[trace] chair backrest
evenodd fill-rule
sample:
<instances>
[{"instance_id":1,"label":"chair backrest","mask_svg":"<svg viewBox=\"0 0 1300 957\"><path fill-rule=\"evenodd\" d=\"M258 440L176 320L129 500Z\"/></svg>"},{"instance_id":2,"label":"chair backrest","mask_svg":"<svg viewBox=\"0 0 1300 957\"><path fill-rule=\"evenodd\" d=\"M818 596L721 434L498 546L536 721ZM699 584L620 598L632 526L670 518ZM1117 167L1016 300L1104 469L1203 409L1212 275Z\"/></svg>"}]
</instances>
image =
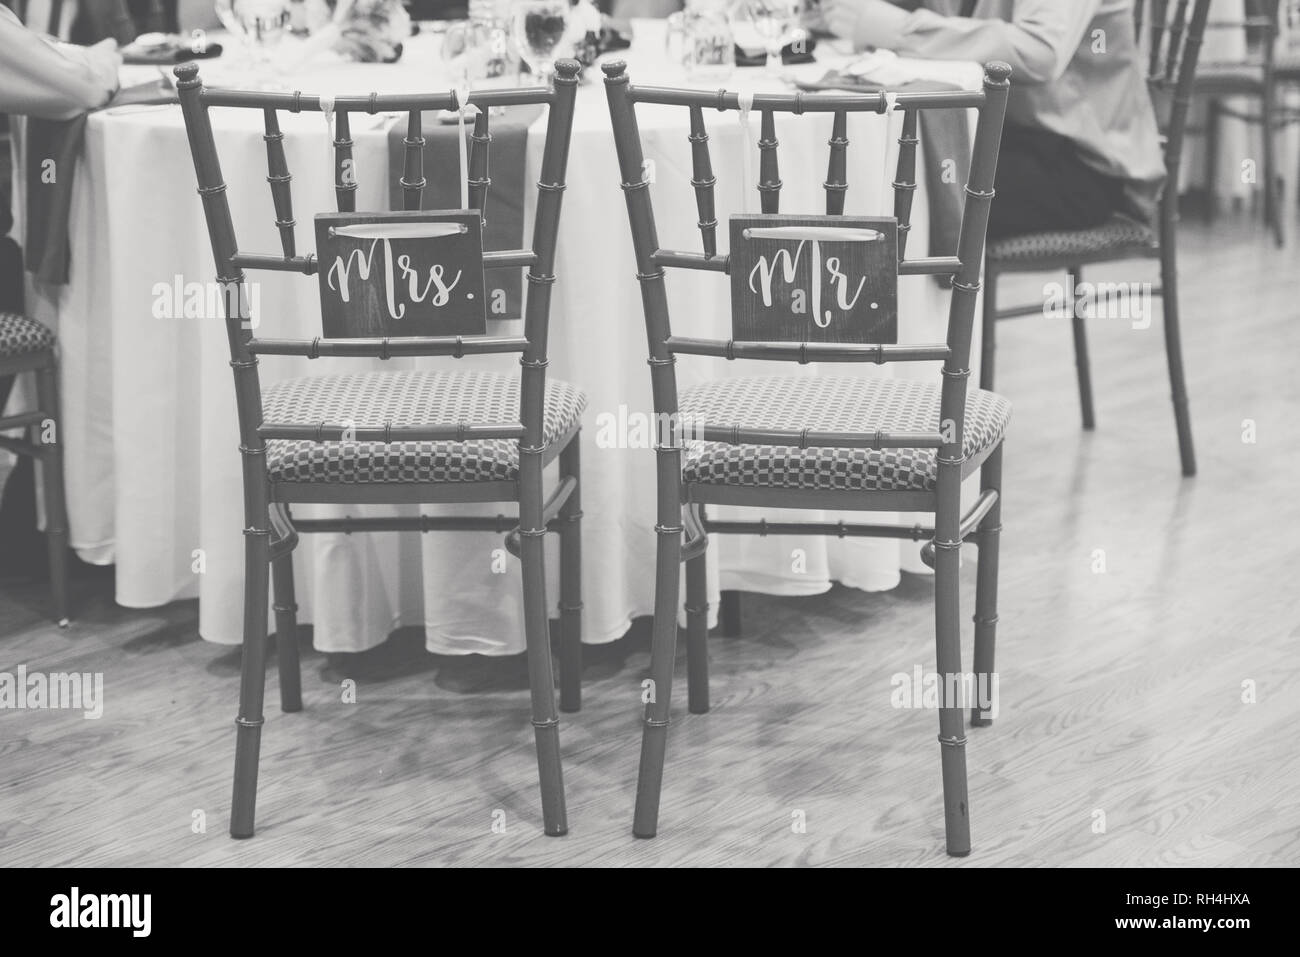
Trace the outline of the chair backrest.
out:
<instances>
[{"instance_id":1,"label":"chair backrest","mask_svg":"<svg viewBox=\"0 0 1300 957\"><path fill-rule=\"evenodd\" d=\"M424 187L422 111L459 110L456 92L325 97L295 93L251 92L204 88L193 62L176 67L177 84L226 312L227 335L235 381L242 442L246 449L261 450L264 438L363 441L501 439L521 439L530 450L542 447L547 337L558 220L565 180L579 65L573 60L560 60L551 87L472 91L467 102L477 107L468 167L470 209L484 210L488 196L491 107L536 104L549 107L531 248L485 251L482 256L484 269L529 268L523 336L469 335L291 339L255 338L249 322L244 269L317 274L317 256L298 252L291 181L279 119L280 111L334 113L333 165L337 211L356 212L357 181L354 170L349 116L354 113L407 112L404 171L401 182L406 210L419 210ZM264 423L257 360L258 354L388 358L398 356L453 356L490 353L521 354L520 419L514 423L439 423L416 427L356 427L351 423ZM243 252L236 238L209 113L213 107L252 109L263 113L270 194L281 248L278 253Z\"/></svg>"},{"instance_id":2,"label":"chair backrest","mask_svg":"<svg viewBox=\"0 0 1300 957\"><path fill-rule=\"evenodd\" d=\"M1160 130L1164 138L1164 157L1168 178L1163 206L1169 207L1176 202L1178 172L1199 56L1207 25L1210 0L1178 0L1173 5L1167 0L1137 0L1135 15L1138 37L1142 40L1145 25L1147 49L1147 82Z\"/></svg>"},{"instance_id":3,"label":"chair backrest","mask_svg":"<svg viewBox=\"0 0 1300 957\"><path fill-rule=\"evenodd\" d=\"M1225 19L1210 19L1207 12L1206 34L1226 34L1237 33L1242 43L1242 52L1240 56L1209 59L1203 53L1199 60L1201 69L1216 67L1271 67L1274 55L1274 45L1282 25L1282 0L1242 0L1242 12L1241 16ZM1138 0L1137 15L1140 21L1142 0Z\"/></svg>"},{"instance_id":4,"label":"chair backrest","mask_svg":"<svg viewBox=\"0 0 1300 957\"><path fill-rule=\"evenodd\" d=\"M744 104L760 115L760 169L758 187L763 213L778 213L780 189L775 114L832 114L825 206L827 217L843 214L847 183L848 113L885 113L891 106L902 114L893 208L898 230L898 274L953 276L946 343L926 345L715 340L679 337L671 329L665 286L665 266L730 273L730 255L717 254L713 175L703 110L734 111L742 108L741 94L632 86L623 62L603 65L622 182L631 225L648 336L654 405L660 422L678 423L677 388L673 361L676 354L800 362L873 362L943 360L941 415L932 433L874 434L862 438L846 434L789 433L692 423L693 436L708 441L802 446L939 447L941 463L960 465L970 345L1002 127L1010 85L1010 67L1000 62L986 65L982 90L945 92L810 94L755 94ZM979 110L956 256L906 258L906 249L914 190L919 111L947 110L952 122L967 123L966 109ZM641 103L673 105L689 109L694 188L703 252L662 249L658 241L635 106Z\"/></svg>"}]
</instances>

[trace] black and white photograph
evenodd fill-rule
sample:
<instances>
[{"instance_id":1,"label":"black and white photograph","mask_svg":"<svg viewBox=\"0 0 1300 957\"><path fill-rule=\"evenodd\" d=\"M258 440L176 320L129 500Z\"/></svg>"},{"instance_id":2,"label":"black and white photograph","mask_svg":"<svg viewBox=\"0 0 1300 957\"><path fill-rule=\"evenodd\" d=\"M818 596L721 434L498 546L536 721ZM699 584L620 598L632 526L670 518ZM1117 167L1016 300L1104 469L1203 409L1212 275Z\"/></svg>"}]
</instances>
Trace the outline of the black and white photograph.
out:
<instances>
[{"instance_id":1,"label":"black and white photograph","mask_svg":"<svg viewBox=\"0 0 1300 957\"><path fill-rule=\"evenodd\" d=\"M148 938L175 911L127 887L167 892L160 868L928 868L1103 869L1113 876L1077 909L1112 936L1158 928L1220 934L1262 929L1244 881L1300 863L1300 586L1300 0L0 0L0 867L49 869L55 890L5 922Z\"/></svg>"}]
</instances>

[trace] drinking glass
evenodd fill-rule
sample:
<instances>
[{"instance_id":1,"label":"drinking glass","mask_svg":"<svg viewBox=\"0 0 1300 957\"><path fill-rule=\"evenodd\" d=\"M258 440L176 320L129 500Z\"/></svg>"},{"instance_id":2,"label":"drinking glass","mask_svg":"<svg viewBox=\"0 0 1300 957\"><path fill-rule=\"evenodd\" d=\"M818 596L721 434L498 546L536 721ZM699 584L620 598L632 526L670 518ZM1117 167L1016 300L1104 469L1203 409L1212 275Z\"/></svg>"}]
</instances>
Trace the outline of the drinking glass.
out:
<instances>
[{"instance_id":1,"label":"drinking glass","mask_svg":"<svg viewBox=\"0 0 1300 957\"><path fill-rule=\"evenodd\" d=\"M783 74L781 53L791 33L799 23L802 11L802 0L745 0L745 10L756 31L764 43L767 55L766 68L769 75L780 78Z\"/></svg>"},{"instance_id":2,"label":"drinking glass","mask_svg":"<svg viewBox=\"0 0 1300 957\"><path fill-rule=\"evenodd\" d=\"M523 60L534 74L540 75L544 84L548 84L557 50L567 33L570 4L567 0L525 0L514 5L511 10L513 38Z\"/></svg>"},{"instance_id":3,"label":"drinking glass","mask_svg":"<svg viewBox=\"0 0 1300 957\"><path fill-rule=\"evenodd\" d=\"M275 71L271 56L271 48L278 44L289 29L290 21L290 9L288 0L216 0L216 13L223 25L243 43L253 56L255 75L266 81Z\"/></svg>"},{"instance_id":4,"label":"drinking glass","mask_svg":"<svg viewBox=\"0 0 1300 957\"><path fill-rule=\"evenodd\" d=\"M674 13L667 18L666 48L669 59L682 65L688 79L704 82L725 82L732 72L734 65L734 37L728 13L726 0L687 0L685 10Z\"/></svg>"}]
</instances>

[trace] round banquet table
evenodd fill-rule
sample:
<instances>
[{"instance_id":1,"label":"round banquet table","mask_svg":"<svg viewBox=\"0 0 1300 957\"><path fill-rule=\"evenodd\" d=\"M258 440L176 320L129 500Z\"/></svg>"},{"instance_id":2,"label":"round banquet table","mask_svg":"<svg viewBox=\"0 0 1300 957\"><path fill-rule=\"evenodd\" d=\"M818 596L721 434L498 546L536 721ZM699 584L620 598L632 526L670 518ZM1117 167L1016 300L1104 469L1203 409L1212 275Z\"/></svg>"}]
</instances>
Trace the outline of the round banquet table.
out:
<instances>
[{"instance_id":1,"label":"round banquet table","mask_svg":"<svg viewBox=\"0 0 1300 957\"><path fill-rule=\"evenodd\" d=\"M66 472L72 543L85 561L116 564L116 601L144 609L197 596L201 637L221 644L241 641L242 496L234 399L223 323L215 320L154 318L155 284L212 280L215 272L179 106L112 108L91 116L72 197L70 282L63 287L28 284L31 312L57 330L61 345ZM654 452L644 448L604 448L597 444L598 415L652 411L639 289L602 84L597 77L580 88L560 228L550 339L550 375L581 386L589 397L582 435L584 641L604 643L624 635L632 618L652 612L654 581ZM518 563L502 557L499 534L437 533L306 534L294 555L301 622L314 624L314 644L321 651L361 651L383 642L395 627L423 625L431 653L507 655L524 650ZM823 592L835 581L864 590L891 589L904 569L923 572L915 542L714 536L710 566L711 607L720 588L803 595ZM241 249L278 252L258 112L214 109L213 119ZM660 240L671 248L698 249L685 109L639 108L646 154L657 166L654 194ZM415 37L397 65L314 63L293 73L292 87L310 93L408 92L444 88L435 37ZM329 147L321 114L282 115L301 253L312 249L311 214L334 209ZM783 212L821 211L831 118L778 118ZM877 214L892 208L888 187L900 121L870 114L850 121L848 213ZM260 272L260 335L309 337L320 333L316 278ZM726 277L674 271L668 284L676 330L725 338L730 320ZM744 201L741 123L720 113L710 123L719 219L757 207ZM359 209L388 209L386 123L365 115L353 121ZM930 276L900 281L900 341L943 341L949 297ZM262 381L361 368L451 367L451 359L351 360L262 357ZM661 22L637 21L634 48L624 53L633 83L686 84L665 60ZM685 357L677 366L681 385L744 372L818 374L814 369ZM974 63L911 62L915 75L977 89L982 73ZM837 368L836 374L916 376L939 382L937 363ZM415 506L369 507L297 506L295 515L412 514ZM926 255L929 230L923 178L913 216L912 255ZM218 61L205 61L200 74L212 85L239 85L243 78ZM775 89L761 68L733 73L730 88ZM543 140L540 121L527 138L528 182L536 182ZM466 357L457 368L518 369L506 356ZM826 49L799 73L815 79L839 58ZM554 600L559 569L551 541L547 583ZM488 331L518 330L519 323L494 322Z\"/></svg>"}]
</instances>

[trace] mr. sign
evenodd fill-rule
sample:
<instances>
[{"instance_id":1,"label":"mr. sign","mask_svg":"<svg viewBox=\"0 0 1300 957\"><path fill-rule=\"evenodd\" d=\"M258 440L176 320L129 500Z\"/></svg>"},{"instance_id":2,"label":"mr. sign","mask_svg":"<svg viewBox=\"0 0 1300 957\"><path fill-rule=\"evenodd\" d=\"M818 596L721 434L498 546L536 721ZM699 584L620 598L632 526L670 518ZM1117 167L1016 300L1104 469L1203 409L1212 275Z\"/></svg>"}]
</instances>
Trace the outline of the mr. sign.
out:
<instances>
[{"instance_id":1,"label":"mr. sign","mask_svg":"<svg viewBox=\"0 0 1300 957\"><path fill-rule=\"evenodd\" d=\"M732 217L730 224L730 267L732 294L733 338L739 341L780 341L848 343L894 343L897 336L897 221L891 218L826 216L757 215Z\"/></svg>"}]
</instances>

